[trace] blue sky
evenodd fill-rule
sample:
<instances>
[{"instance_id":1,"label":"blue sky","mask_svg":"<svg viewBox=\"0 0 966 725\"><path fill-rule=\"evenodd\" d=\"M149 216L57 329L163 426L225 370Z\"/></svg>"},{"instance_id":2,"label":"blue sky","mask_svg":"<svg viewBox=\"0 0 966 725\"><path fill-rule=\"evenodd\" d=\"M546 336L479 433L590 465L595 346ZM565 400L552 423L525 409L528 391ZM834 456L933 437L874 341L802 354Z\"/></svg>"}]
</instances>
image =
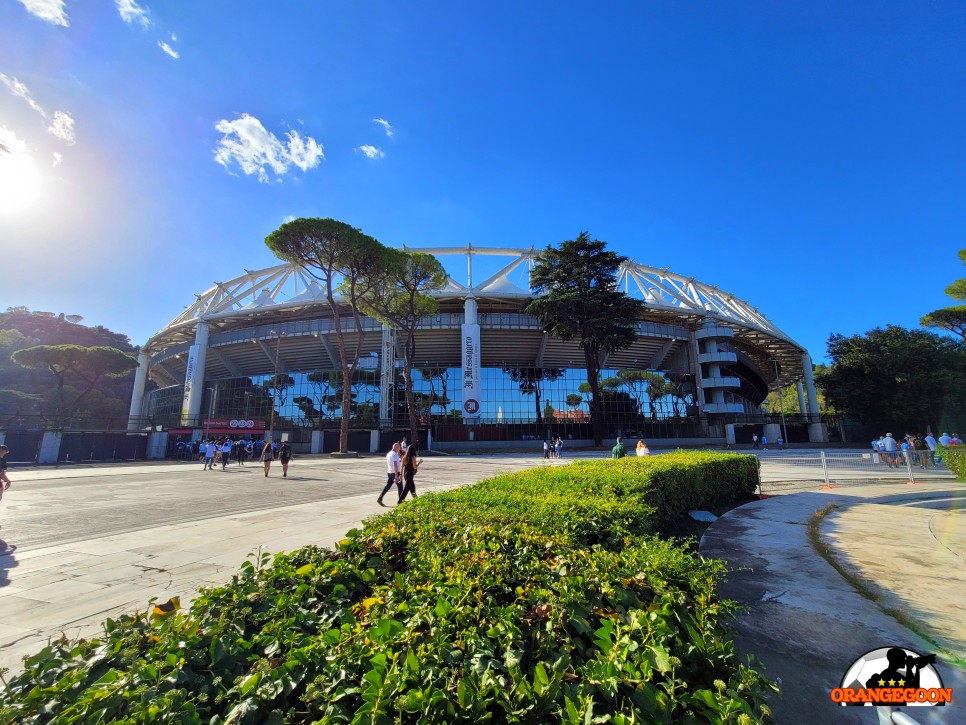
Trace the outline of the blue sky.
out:
<instances>
[{"instance_id":1,"label":"blue sky","mask_svg":"<svg viewBox=\"0 0 966 725\"><path fill-rule=\"evenodd\" d=\"M706 3L162 2L123 0L9 0L0 5L0 140L12 153L0 155L0 246L5 260L0 303L79 315L143 342L212 283L276 263L262 239L290 216L330 216L349 222L390 245L547 246L586 230L639 262L694 277L752 302L820 361L829 332L858 333L889 322L914 327L922 314L949 303L942 288L965 272L956 258L966 221L966 7L961 3Z\"/></svg>"}]
</instances>

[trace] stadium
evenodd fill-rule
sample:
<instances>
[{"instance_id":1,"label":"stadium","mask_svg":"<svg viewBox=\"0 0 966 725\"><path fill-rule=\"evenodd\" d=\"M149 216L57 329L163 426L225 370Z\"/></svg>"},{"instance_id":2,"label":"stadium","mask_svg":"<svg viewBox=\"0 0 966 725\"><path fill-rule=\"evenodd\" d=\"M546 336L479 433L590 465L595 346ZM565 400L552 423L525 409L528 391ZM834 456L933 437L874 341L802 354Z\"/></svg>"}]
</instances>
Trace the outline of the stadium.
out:
<instances>
[{"instance_id":1,"label":"stadium","mask_svg":"<svg viewBox=\"0 0 966 725\"><path fill-rule=\"evenodd\" d=\"M166 430L172 443L212 435L272 436L291 440L296 451L332 451L336 445L343 385L332 320L323 288L306 270L288 263L246 273L207 289L141 348L131 405L132 427L148 420L153 430ZM792 442L827 440L827 429L820 419L809 354L750 303L695 279L629 261L621 266L617 280L621 289L645 303L632 347L605 356L601 376L605 436L643 437L657 445L748 443L754 433ZM422 320L416 335L414 381L422 443L439 449L522 447L555 435L574 445L590 442L589 394L580 345L548 336L537 319L520 311L530 295L529 274L541 250L468 247L406 249L436 255L449 271L448 285L437 293L439 312ZM402 391L402 355L395 331L366 316L357 330L350 315L341 319L350 351L363 336L358 373L352 381L351 448L375 451L408 427ZM770 391L796 385L801 413L778 418L764 413L760 406ZM466 271L464 283L452 276L457 264Z\"/></svg>"}]
</instances>

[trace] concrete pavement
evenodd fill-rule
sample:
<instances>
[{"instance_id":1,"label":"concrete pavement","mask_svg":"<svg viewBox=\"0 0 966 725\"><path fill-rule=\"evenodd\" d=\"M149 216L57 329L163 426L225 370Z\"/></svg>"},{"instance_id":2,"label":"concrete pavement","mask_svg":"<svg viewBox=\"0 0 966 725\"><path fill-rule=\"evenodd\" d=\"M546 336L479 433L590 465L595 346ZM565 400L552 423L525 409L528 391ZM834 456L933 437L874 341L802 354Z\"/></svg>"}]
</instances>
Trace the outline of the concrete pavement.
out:
<instances>
[{"instance_id":1,"label":"concrete pavement","mask_svg":"<svg viewBox=\"0 0 966 725\"><path fill-rule=\"evenodd\" d=\"M134 464L63 469L13 469L14 485L0 505L0 666L18 668L22 655L36 652L50 636L89 636L99 633L104 619L147 606L148 599L180 595L184 604L203 586L225 583L250 552L291 550L310 543L329 546L368 516L385 512L374 501L384 479L382 457L338 460L299 458L284 481L277 466L267 481L255 465L205 473L199 463ZM779 496L734 510L710 527L702 543L702 554L727 560L734 571L722 594L750 606L735 623L739 650L755 653L782 682L783 696L775 705L779 723L875 722L867 708L833 708L827 694L854 658L878 646L901 644L924 653L936 650L933 644L910 632L861 595L810 548L805 531L810 515L832 501L841 507L824 519L821 531L840 563L860 578L889 589L883 596L888 607L903 606L918 628L952 651L963 652L966 628L959 603L963 598L963 486L954 482L936 481L917 486L884 483ZM533 455L427 458L417 484L421 491L471 483L504 471L546 464ZM931 713L915 712L921 722L966 722L960 694L954 707ZM946 685L966 694L963 672L942 665ZM762 456L763 472L772 463Z\"/></svg>"},{"instance_id":2,"label":"concrete pavement","mask_svg":"<svg viewBox=\"0 0 966 725\"><path fill-rule=\"evenodd\" d=\"M202 586L226 583L248 555L259 548L272 552L292 550L308 544L330 546L369 516L386 512L375 500L385 481L385 463L382 457L341 460L299 457L292 465L287 479L275 463L271 478L264 478L259 465L203 472L200 463L100 466L61 470L45 468L11 470L14 484L0 504L0 667L19 668L23 655L37 652L51 636L89 637L100 632L103 619L144 608L153 596L162 601L177 594L186 605ZM485 458L427 457L416 480L418 491L439 490L491 477L497 473L546 464L541 457L506 456Z\"/></svg>"},{"instance_id":3,"label":"concrete pavement","mask_svg":"<svg viewBox=\"0 0 966 725\"><path fill-rule=\"evenodd\" d=\"M952 707L907 709L906 713L920 723L966 723L966 672L950 663L950 654L966 658L966 591L963 562L966 557L966 490L961 483L934 482L917 485L876 484L777 496L734 509L714 523L701 539L701 554L728 562L730 574L721 594L747 607L734 621L736 643L742 655L753 653L766 667L766 675L781 680L782 695L772 703L778 723L877 723L875 711L870 708L841 708L828 698L852 662L867 651L885 646L904 646L924 654L940 651L939 671L946 687L955 688ZM839 508L822 518L819 530L833 557L855 579L882 596L878 604L865 597L816 552L808 538L807 527L813 515L832 503ZM886 609L898 610L926 638L899 623Z\"/></svg>"}]
</instances>

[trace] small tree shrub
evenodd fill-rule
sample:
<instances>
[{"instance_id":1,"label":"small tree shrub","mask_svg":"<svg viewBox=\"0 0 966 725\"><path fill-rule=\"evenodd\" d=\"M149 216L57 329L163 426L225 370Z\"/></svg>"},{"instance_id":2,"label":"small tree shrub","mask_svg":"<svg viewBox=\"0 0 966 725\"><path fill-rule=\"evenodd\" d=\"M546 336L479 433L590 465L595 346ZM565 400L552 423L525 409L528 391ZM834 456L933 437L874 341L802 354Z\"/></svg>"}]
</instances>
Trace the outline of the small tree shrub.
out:
<instances>
[{"instance_id":1,"label":"small tree shrub","mask_svg":"<svg viewBox=\"0 0 966 725\"><path fill-rule=\"evenodd\" d=\"M332 551L315 547L246 562L228 585L203 591L187 611L154 618L142 613L106 623L104 636L88 642L55 641L31 659L0 696L0 721L24 723L160 722L169 723L518 723L765 722L769 713L761 698L772 686L755 670L741 664L720 622L732 608L717 598L716 585L725 568L647 533L662 516L646 499L670 498L675 479L699 504L714 496L709 482L694 468L709 465L743 491L738 469L757 474L740 456L682 456L685 473L676 479L659 459L528 470L441 494L428 494L354 530Z\"/></svg>"},{"instance_id":2,"label":"small tree shrub","mask_svg":"<svg viewBox=\"0 0 966 725\"><path fill-rule=\"evenodd\" d=\"M941 457L948 467L956 476L958 480L966 480L966 446L959 445L955 446L937 446L936 450L936 454Z\"/></svg>"}]
</instances>

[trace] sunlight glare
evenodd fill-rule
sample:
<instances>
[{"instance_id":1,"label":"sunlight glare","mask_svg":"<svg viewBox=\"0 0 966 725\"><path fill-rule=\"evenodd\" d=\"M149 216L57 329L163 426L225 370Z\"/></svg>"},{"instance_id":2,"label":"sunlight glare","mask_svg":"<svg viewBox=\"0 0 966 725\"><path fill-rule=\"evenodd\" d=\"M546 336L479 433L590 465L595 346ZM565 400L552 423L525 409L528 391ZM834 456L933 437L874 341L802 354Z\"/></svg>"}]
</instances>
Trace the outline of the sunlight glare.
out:
<instances>
[{"instance_id":1,"label":"sunlight glare","mask_svg":"<svg viewBox=\"0 0 966 725\"><path fill-rule=\"evenodd\" d=\"M25 153L15 151L9 152L0 151L0 216L11 216L29 211L40 196L41 186L41 174L34 159Z\"/></svg>"}]
</instances>

